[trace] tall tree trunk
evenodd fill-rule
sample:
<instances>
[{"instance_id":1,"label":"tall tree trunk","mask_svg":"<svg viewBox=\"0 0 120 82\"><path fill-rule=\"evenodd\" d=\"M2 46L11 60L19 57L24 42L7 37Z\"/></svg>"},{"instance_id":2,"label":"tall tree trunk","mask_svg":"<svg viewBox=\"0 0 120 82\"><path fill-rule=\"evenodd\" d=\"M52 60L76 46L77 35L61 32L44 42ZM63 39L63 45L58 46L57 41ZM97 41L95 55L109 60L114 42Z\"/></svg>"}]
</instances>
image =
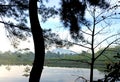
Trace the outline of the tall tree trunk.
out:
<instances>
[{"instance_id":1,"label":"tall tree trunk","mask_svg":"<svg viewBox=\"0 0 120 82\"><path fill-rule=\"evenodd\" d=\"M44 63L45 50L44 41L42 30L42 29L39 22L37 8L37 1L39 0L30 0L29 3L29 13L30 19L31 29L33 37L34 45L35 52L35 56L32 69L30 73L30 75L29 82L39 82L42 72Z\"/></svg>"},{"instance_id":2,"label":"tall tree trunk","mask_svg":"<svg viewBox=\"0 0 120 82\"><path fill-rule=\"evenodd\" d=\"M94 63L94 59L92 59L92 62L90 66L90 82L93 82L93 75Z\"/></svg>"},{"instance_id":3,"label":"tall tree trunk","mask_svg":"<svg viewBox=\"0 0 120 82\"><path fill-rule=\"evenodd\" d=\"M92 56L91 60L92 58L91 62L90 75L90 82L93 82L93 72L95 59L95 55L94 48L95 50L94 45L94 43L95 39L94 41L95 33L95 25L96 21L95 18L96 20L95 15L95 8L94 10L94 16L92 17L94 17L93 21L94 19L93 26L92 36L91 47Z\"/></svg>"}]
</instances>

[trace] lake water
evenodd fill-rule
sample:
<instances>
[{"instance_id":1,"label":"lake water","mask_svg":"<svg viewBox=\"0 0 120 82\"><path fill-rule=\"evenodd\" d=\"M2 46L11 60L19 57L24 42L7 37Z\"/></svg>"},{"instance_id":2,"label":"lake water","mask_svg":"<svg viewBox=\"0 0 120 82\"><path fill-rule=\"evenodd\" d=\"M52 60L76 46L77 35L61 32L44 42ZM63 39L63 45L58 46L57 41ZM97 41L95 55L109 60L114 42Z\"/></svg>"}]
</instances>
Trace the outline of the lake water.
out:
<instances>
[{"instance_id":1,"label":"lake water","mask_svg":"<svg viewBox=\"0 0 120 82\"><path fill-rule=\"evenodd\" d=\"M46 67L45 65L42 75L41 82L75 82L75 81L78 82L82 82L82 79L79 78L77 81L76 79L79 77L79 76L86 77L84 78L89 79L89 74L90 70L85 68L65 68L61 67L63 68L59 67ZM29 76L28 77L29 73L29 72L31 68L31 66L25 66L21 65L19 66L15 65L13 66L9 66L1 65L0 68L0 82L28 82ZM94 78L95 80L101 78L105 77L104 76L104 74L100 72L96 69L94 71Z\"/></svg>"}]
</instances>

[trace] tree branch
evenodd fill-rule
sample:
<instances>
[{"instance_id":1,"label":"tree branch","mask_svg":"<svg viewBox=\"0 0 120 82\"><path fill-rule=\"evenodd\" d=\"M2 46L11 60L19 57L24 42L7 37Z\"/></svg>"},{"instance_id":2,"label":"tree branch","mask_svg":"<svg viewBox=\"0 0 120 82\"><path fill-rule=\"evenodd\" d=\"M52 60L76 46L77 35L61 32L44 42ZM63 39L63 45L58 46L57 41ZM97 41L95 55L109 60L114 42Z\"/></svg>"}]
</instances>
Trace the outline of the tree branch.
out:
<instances>
[{"instance_id":1,"label":"tree branch","mask_svg":"<svg viewBox=\"0 0 120 82\"><path fill-rule=\"evenodd\" d=\"M89 49L92 49L90 47L84 46L84 45L73 42L68 41L68 42L73 44L76 45Z\"/></svg>"},{"instance_id":2,"label":"tree branch","mask_svg":"<svg viewBox=\"0 0 120 82\"><path fill-rule=\"evenodd\" d=\"M98 44L98 45L94 47L96 48L105 41L108 40L108 39L120 34L120 33L116 34L115 34L108 37L103 40L99 43Z\"/></svg>"},{"instance_id":3,"label":"tree branch","mask_svg":"<svg viewBox=\"0 0 120 82\"><path fill-rule=\"evenodd\" d=\"M99 20L95 23L96 25L102 21L107 19L112 16L116 14L114 13L108 16L104 16L106 17L102 16L101 15L102 19Z\"/></svg>"},{"instance_id":4,"label":"tree branch","mask_svg":"<svg viewBox=\"0 0 120 82\"><path fill-rule=\"evenodd\" d=\"M94 61L102 55L106 50L107 49L108 49L110 45L111 45L115 42L120 39L119 37L118 39L117 39L113 41L109 44L107 45L109 46L105 47L103 51L96 57Z\"/></svg>"},{"instance_id":5,"label":"tree branch","mask_svg":"<svg viewBox=\"0 0 120 82\"><path fill-rule=\"evenodd\" d=\"M91 36L91 34L86 32L82 30L79 30L82 32L86 34Z\"/></svg>"},{"instance_id":6,"label":"tree branch","mask_svg":"<svg viewBox=\"0 0 120 82\"><path fill-rule=\"evenodd\" d=\"M20 29L21 26L16 25L12 24L6 22L0 21L0 23L11 26L16 27L18 27ZM28 32L32 32L30 31L32 30L28 29L30 27L26 27L23 29L20 30L24 30Z\"/></svg>"},{"instance_id":7,"label":"tree branch","mask_svg":"<svg viewBox=\"0 0 120 82\"><path fill-rule=\"evenodd\" d=\"M97 35L98 34L106 28L105 26L104 28L103 28L96 33L94 34Z\"/></svg>"}]
</instances>

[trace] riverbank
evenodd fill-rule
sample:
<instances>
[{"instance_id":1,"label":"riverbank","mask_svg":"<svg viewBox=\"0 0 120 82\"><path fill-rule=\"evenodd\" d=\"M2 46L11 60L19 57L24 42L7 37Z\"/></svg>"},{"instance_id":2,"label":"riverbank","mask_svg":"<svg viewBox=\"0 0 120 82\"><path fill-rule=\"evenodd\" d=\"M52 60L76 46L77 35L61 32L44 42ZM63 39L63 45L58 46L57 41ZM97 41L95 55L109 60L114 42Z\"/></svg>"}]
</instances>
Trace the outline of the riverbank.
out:
<instances>
[{"instance_id":1,"label":"riverbank","mask_svg":"<svg viewBox=\"0 0 120 82\"><path fill-rule=\"evenodd\" d=\"M84 62L80 60L75 60L61 59L46 59L45 62L44 66L45 64L45 66L54 67L64 67L77 68L90 68L90 64L86 62ZM101 71L105 70L106 66L104 63L97 61L95 64L94 68L95 68Z\"/></svg>"},{"instance_id":2,"label":"riverbank","mask_svg":"<svg viewBox=\"0 0 120 82\"><path fill-rule=\"evenodd\" d=\"M49 58L51 59L47 58L46 57L45 61L44 65L46 66L55 67L68 67L83 68L89 68L89 65L88 60L89 62L90 60L84 57L85 58L79 58L81 59L75 58L74 59L75 56L71 57L67 57L61 58ZM20 56L14 55L3 55L1 56L0 54L0 64L3 65L32 65L33 61L33 60L34 59L29 56L24 55ZM96 62L95 67L103 67L104 63L101 62L103 61L98 62L97 60L97 64ZM88 61L86 61L87 59Z\"/></svg>"},{"instance_id":3,"label":"riverbank","mask_svg":"<svg viewBox=\"0 0 120 82\"><path fill-rule=\"evenodd\" d=\"M45 55L45 61L44 65L46 66L53 67L70 67L74 68L72 67L77 68L90 68L91 56L91 54L86 52L84 52L84 53L72 55L68 54L56 54L50 53L47 55ZM7 65L32 65L34 58L34 54L31 52L23 53L13 52L15 53L7 52L5 53L0 54L0 64ZM112 57L115 55L107 53L106 53L104 54L98 58L95 62L95 64L94 68L99 69L100 69L100 70L105 68L106 66L106 64L110 63L112 62L110 61L115 62L118 60ZM96 54L97 56L97 53Z\"/></svg>"}]
</instances>

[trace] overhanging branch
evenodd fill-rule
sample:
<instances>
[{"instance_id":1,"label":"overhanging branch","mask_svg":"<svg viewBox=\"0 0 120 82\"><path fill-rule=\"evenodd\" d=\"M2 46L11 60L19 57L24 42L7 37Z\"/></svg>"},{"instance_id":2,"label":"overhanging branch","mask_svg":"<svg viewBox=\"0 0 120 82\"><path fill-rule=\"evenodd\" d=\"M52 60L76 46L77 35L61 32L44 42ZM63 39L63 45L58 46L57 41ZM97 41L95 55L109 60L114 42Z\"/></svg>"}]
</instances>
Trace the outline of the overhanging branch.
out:
<instances>
[{"instance_id":1,"label":"overhanging branch","mask_svg":"<svg viewBox=\"0 0 120 82\"><path fill-rule=\"evenodd\" d=\"M20 28L21 26L16 25L12 24L6 22L0 21L0 23L7 25L14 27L18 27L20 29ZM28 27L24 27L26 28L22 27L25 29L21 29L22 30L29 32L31 32L30 28L29 30Z\"/></svg>"}]
</instances>

